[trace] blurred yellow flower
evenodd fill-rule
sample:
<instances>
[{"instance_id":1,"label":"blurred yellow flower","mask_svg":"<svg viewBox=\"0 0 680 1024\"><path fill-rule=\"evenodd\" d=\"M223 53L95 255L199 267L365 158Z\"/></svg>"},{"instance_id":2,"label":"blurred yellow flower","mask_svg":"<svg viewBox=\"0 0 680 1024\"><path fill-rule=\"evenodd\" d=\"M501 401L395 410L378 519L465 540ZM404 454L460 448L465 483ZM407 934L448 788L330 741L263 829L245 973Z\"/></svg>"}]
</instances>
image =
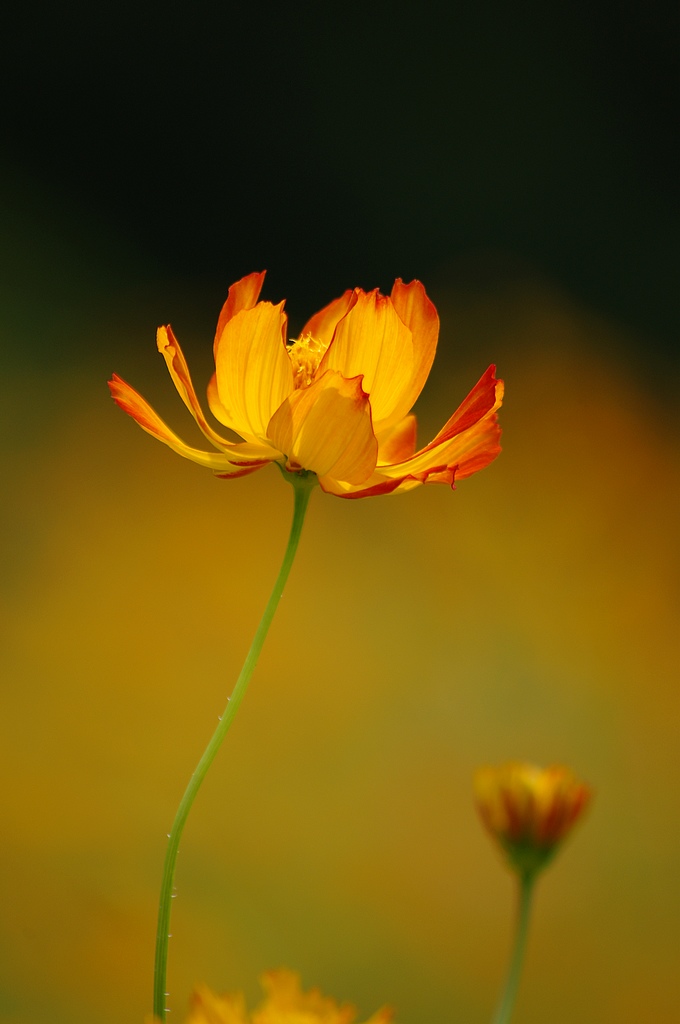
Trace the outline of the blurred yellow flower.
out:
<instances>
[{"instance_id":1,"label":"blurred yellow flower","mask_svg":"<svg viewBox=\"0 0 680 1024\"><path fill-rule=\"evenodd\" d=\"M507 855L513 868L523 874L534 871L546 864L583 812L592 795L589 787L577 779L569 769L561 766L553 766L543 769L531 764L513 762L497 767L483 767L477 771L474 782L476 802L481 817L489 832L499 843Z\"/></svg>"},{"instance_id":2,"label":"blurred yellow flower","mask_svg":"<svg viewBox=\"0 0 680 1024\"><path fill-rule=\"evenodd\" d=\"M188 446L172 431L136 391L115 374L109 384L115 402L147 431L181 455L225 477L243 476L273 461L291 472L315 472L324 491L351 498L406 490L425 482L451 484L485 467L500 452L496 411L502 402L503 388L492 365L434 439L416 452L416 420L409 412L427 378L435 355L439 325L437 314L421 283L396 281L389 298L376 291L349 290L310 319L297 340L287 343L285 305L258 301L265 273L252 273L233 285L220 315L214 343L215 372L208 387L208 405L218 421L244 439L236 443L222 437L209 424L198 401L183 354L170 326L158 328L157 342L179 394L206 438L218 451L206 452Z\"/></svg>"},{"instance_id":3,"label":"blurred yellow flower","mask_svg":"<svg viewBox=\"0 0 680 1024\"><path fill-rule=\"evenodd\" d=\"M332 999L325 997L316 988L304 993L301 989L299 976L293 972L284 969L265 973L260 980L267 995L259 1007L250 1014L246 1009L244 997L241 993L218 996L205 986L198 987L192 996L190 1012L184 1024L354 1024L356 1017L356 1008L347 1004L339 1005ZM388 1024L392 1019L392 1012L384 1007L372 1016L365 1024ZM155 1019L148 1022L155 1024Z\"/></svg>"}]
</instances>

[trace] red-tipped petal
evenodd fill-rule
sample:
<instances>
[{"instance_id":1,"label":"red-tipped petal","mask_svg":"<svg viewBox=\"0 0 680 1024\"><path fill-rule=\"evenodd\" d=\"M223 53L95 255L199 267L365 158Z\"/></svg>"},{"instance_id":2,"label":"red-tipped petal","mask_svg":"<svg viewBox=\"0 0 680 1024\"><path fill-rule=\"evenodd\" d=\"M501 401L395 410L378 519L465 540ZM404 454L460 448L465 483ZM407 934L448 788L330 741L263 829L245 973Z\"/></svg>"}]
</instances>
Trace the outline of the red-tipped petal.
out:
<instances>
[{"instance_id":1,"label":"red-tipped petal","mask_svg":"<svg viewBox=\"0 0 680 1024\"><path fill-rule=\"evenodd\" d=\"M421 282L416 280L404 285L401 279L396 279L391 294L395 310L403 322L411 331L413 340L414 360L413 374L408 395L409 410L420 394L431 369L437 346L439 330L439 319L435 306L428 297Z\"/></svg>"},{"instance_id":2,"label":"red-tipped petal","mask_svg":"<svg viewBox=\"0 0 680 1024\"><path fill-rule=\"evenodd\" d=\"M495 412L502 402L503 382L495 379L494 367L490 367L437 436L429 445L407 458L390 465L380 464L370 478L358 486L350 485L347 481L323 479L319 481L323 489L338 496L351 498L374 496L378 494L408 490L422 483L446 483L453 487L456 480L466 478L489 464L500 452L500 429Z\"/></svg>"},{"instance_id":3,"label":"red-tipped petal","mask_svg":"<svg viewBox=\"0 0 680 1024\"><path fill-rule=\"evenodd\" d=\"M378 446L378 466L394 464L409 459L416 451L416 435L417 421L414 415L410 414L394 426L377 434Z\"/></svg>"},{"instance_id":4,"label":"red-tipped petal","mask_svg":"<svg viewBox=\"0 0 680 1024\"><path fill-rule=\"evenodd\" d=\"M219 339L226 324L241 310L253 308L258 300L265 277L266 271L250 273L238 281L229 288L228 297L222 308L217 325L214 346L215 356Z\"/></svg>"},{"instance_id":5,"label":"red-tipped petal","mask_svg":"<svg viewBox=\"0 0 680 1024\"><path fill-rule=\"evenodd\" d=\"M491 364L458 408L432 441L422 452L437 447L456 435L461 433L477 422L492 409L497 409L502 403L504 385L503 381L497 380L495 376L496 366Z\"/></svg>"},{"instance_id":6,"label":"red-tipped petal","mask_svg":"<svg viewBox=\"0 0 680 1024\"><path fill-rule=\"evenodd\" d=\"M226 450L218 452L204 452L186 445L158 415L143 397L115 373L108 385L112 396L117 405L135 420L144 430L182 456L221 475L243 475L281 457L279 453L266 445L238 444L225 446Z\"/></svg>"},{"instance_id":7,"label":"red-tipped petal","mask_svg":"<svg viewBox=\"0 0 680 1024\"><path fill-rule=\"evenodd\" d=\"M226 324L218 342L216 353L216 377L218 405L210 407L219 420L249 441L264 441L271 416L293 389L293 369L285 344L286 318L282 303L276 306L266 302L259 302L254 307L237 312Z\"/></svg>"},{"instance_id":8,"label":"red-tipped petal","mask_svg":"<svg viewBox=\"0 0 680 1024\"><path fill-rule=\"evenodd\" d=\"M188 365L178 342L170 325L157 328L157 344L159 351L163 356L176 388L185 405L189 410L203 433L216 447L221 448L230 443L217 433L207 421L197 397L191 378Z\"/></svg>"},{"instance_id":9,"label":"red-tipped petal","mask_svg":"<svg viewBox=\"0 0 680 1024\"><path fill-rule=\"evenodd\" d=\"M304 326L301 336L310 335L316 340L320 342L325 349L329 346L333 338L337 325L356 302L356 292L348 289L342 296L334 300L311 318Z\"/></svg>"}]
</instances>

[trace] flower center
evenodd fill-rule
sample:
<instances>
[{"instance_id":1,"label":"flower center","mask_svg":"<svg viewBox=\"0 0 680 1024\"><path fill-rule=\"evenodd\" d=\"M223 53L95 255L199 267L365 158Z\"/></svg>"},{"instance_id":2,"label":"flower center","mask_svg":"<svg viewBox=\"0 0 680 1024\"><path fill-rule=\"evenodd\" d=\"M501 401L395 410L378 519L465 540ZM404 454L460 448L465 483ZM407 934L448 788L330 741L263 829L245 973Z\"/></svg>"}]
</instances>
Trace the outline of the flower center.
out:
<instances>
[{"instance_id":1,"label":"flower center","mask_svg":"<svg viewBox=\"0 0 680 1024\"><path fill-rule=\"evenodd\" d=\"M310 334L306 334L288 344L288 354L292 362L294 375L294 385L295 389L307 388L312 382L321 361L326 350L327 346L314 338Z\"/></svg>"}]
</instances>

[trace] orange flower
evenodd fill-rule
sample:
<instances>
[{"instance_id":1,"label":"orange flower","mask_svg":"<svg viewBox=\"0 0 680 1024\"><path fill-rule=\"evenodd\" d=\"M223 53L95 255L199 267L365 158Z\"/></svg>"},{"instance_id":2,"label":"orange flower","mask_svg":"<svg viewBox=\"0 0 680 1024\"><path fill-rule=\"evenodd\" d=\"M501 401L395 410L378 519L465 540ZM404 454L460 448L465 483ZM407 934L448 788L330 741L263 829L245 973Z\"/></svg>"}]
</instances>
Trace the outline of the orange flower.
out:
<instances>
[{"instance_id":1,"label":"orange flower","mask_svg":"<svg viewBox=\"0 0 680 1024\"><path fill-rule=\"evenodd\" d=\"M259 1007L251 1013L247 1011L242 993L219 996L205 986L196 989L191 1000L190 1014L184 1024L354 1024L356 1017L356 1009L348 1004L339 1005L333 1000L322 995L318 989L302 992L298 975L288 970L268 971L260 980L267 995ZM365 1024L388 1024L392 1019L392 1012L384 1007L372 1016ZM148 1024L158 1024L152 1019Z\"/></svg>"},{"instance_id":2,"label":"orange flower","mask_svg":"<svg viewBox=\"0 0 680 1024\"><path fill-rule=\"evenodd\" d=\"M168 427L136 391L115 374L109 384L114 400L148 432L182 455L224 477L246 475L273 461L290 472L313 471L326 492L350 498L407 490L422 483L438 482L451 484L485 467L500 452L496 412L502 401L503 387L491 366L432 442L416 452L415 417L408 413L425 383L435 354L439 323L436 311L418 280L406 285L397 279L389 298L376 291L349 290L310 319L297 340L287 344L284 305L258 301L265 273L252 273L232 286L219 318L214 345L215 372L208 387L208 402L215 419L244 439L238 444L223 437L210 426L198 401L183 354L170 326L158 328L157 343L181 398L216 452L205 452L188 446Z\"/></svg>"},{"instance_id":3,"label":"orange flower","mask_svg":"<svg viewBox=\"0 0 680 1024\"><path fill-rule=\"evenodd\" d=\"M591 796L590 788L576 778L568 768L553 766L543 769L530 764L512 762L499 767L484 767L477 771L474 784L477 807L484 824L506 853L513 868L524 875L546 865L583 812Z\"/></svg>"}]
</instances>

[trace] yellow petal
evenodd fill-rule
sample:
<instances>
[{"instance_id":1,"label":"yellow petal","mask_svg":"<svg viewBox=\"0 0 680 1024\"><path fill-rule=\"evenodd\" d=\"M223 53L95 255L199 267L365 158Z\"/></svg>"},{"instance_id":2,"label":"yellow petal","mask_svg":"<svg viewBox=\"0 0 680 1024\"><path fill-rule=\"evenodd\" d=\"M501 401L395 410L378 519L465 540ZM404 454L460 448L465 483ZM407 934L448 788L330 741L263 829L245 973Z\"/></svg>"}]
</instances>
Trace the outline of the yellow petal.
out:
<instances>
[{"instance_id":1,"label":"yellow petal","mask_svg":"<svg viewBox=\"0 0 680 1024\"><path fill-rule=\"evenodd\" d=\"M208 384L207 391L208 405L213 415L218 421L226 426L229 426L229 414L220 401L217 385L217 374L213 373Z\"/></svg>"},{"instance_id":2,"label":"yellow petal","mask_svg":"<svg viewBox=\"0 0 680 1024\"><path fill-rule=\"evenodd\" d=\"M372 427L369 400L362 387L361 376L346 380L340 373L328 371L307 388L296 390L287 398L273 416L269 425L268 436L273 445L287 456L289 470L304 469L357 484L367 479L375 469L378 446Z\"/></svg>"},{"instance_id":3,"label":"yellow petal","mask_svg":"<svg viewBox=\"0 0 680 1024\"><path fill-rule=\"evenodd\" d=\"M410 458L415 453L417 424L415 415L410 414L393 427L384 430L377 434L378 446L378 466L394 464Z\"/></svg>"},{"instance_id":4,"label":"yellow petal","mask_svg":"<svg viewBox=\"0 0 680 1024\"><path fill-rule=\"evenodd\" d=\"M410 458L384 469L392 477L406 470L411 476L456 469L456 479L467 476L495 458L500 450L498 446L500 431L495 414L502 401L504 383L495 379L495 366L488 369L434 440ZM479 465L480 459L486 459ZM469 464L475 464L472 470Z\"/></svg>"},{"instance_id":5,"label":"yellow petal","mask_svg":"<svg viewBox=\"0 0 680 1024\"><path fill-rule=\"evenodd\" d=\"M346 481L334 481L325 477L319 481L324 491L348 498L363 497L408 490L422 483L446 483L453 487L455 481L469 476L488 465L500 452L500 428L497 421L496 411L501 403L503 395L503 382L495 379L495 367L491 366L486 372L445 426L432 442L415 454L390 465L379 464L370 478L357 487Z\"/></svg>"},{"instance_id":6,"label":"yellow petal","mask_svg":"<svg viewBox=\"0 0 680 1024\"><path fill-rule=\"evenodd\" d=\"M298 974L285 969L267 971L260 979L265 994L257 1009L248 1014L242 993L217 995L206 986L198 986L190 999L190 1013L185 1024L352 1024L356 1019L356 1010L350 1003L339 1004L333 999L324 995L317 987L303 991ZM365 1024L388 1024L392 1019L392 1012L386 1007L371 1016ZM148 1024L155 1024L155 1019L149 1019Z\"/></svg>"},{"instance_id":7,"label":"yellow petal","mask_svg":"<svg viewBox=\"0 0 680 1024\"><path fill-rule=\"evenodd\" d=\"M406 286L401 279L396 279L391 293L391 297L395 310L404 324L410 329L413 341L414 361L413 373L408 394L408 409L411 408L420 394L430 372L436 351L439 331L439 318L434 305L429 299L421 282L416 279Z\"/></svg>"},{"instance_id":8,"label":"yellow petal","mask_svg":"<svg viewBox=\"0 0 680 1024\"><path fill-rule=\"evenodd\" d=\"M220 337L228 321L241 310L253 308L257 302L264 280L266 271L252 273L241 279L229 288L228 297L222 308L218 321L214 344L214 352L216 353Z\"/></svg>"},{"instance_id":9,"label":"yellow petal","mask_svg":"<svg viewBox=\"0 0 680 1024\"><path fill-rule=\"evenodd\" d=\"M338 1004L334 999L325 996L317 987L303 992L298 974L284 969L266 972L260 980L267 996L252 1016L253 1024L352 1024L356 1019L356 1009L350 1004ZM372 1016L366 1024L388 1024L392 1016L389 1010L383 1009Z\"/></svg>"},{"instance_id":10,"label":"yellow petal","mask_svg":"<svg viewBox=\"0 0 680 1024\"><path fill-rule=\"evenodd\" d=\"M331 475L319 477L319 484L324 492L332 495L351 499L384 495L400 490L406 490L417 486L421 483L406 476L394 478L390 478L380 471L375 471L367 481L355 485L348 481L336 479Z\"/></svg>"},{"instance_id":11,"label":"yellow petal","mask_svg":"<svg viewBox=\"0 0 680 1024\"><path fill-rule=\"evenodd\" d=\"M311 318L305 325L300 337L310 335L321 344L324 349L330 345L338 323L356 302L357 296L355 291L350 289L345 292L340 298L334 300Z\"/></svg>"},{"instance_id":12,"label":"yellow petal","mask_svg":"<svg viewBox=\"0 0 680 1024\"><path fill-rule=\"evenodd\" d=\"M347 378L363 375L363 388L370 395L373 421L377 431L400 421L410 408L409 397L414 368L413 342L411 332L397 314L391 300L375 290L367 294L357 288L356 301L347 314L337 324L333 340L320 365L319 372L333 368Z\"/></svg>"},{"instance_id":13,"label":"yellow petal","mask_svg":"<svg viewBox=\"0 0 680 1024\"><path fill-rule=\"evenodd\" d=\"M232 995L217 995L206 986L199 986L192 995L190 1003L190 1013L185 1024L248 1024L249 1016L246 1011L244 996L240 993Z\"/></svg>"},{"instance_id":14,"label":"yellow petal","mask_svg":"<svg viewBox=\"0 0 680 1024\"><path fill-rule=\"evenodd\" d=\"M219 407L210 406L219 420L249 441L264 441L267 435L267 427L272 415L293 389L293 369L286 350L285 333L287 319L283 311L283 302L275 306L267 302L260 302L252 308L239 311L226 323L217 342L216 353L216 379Z\"/></svg>"},{"instance_id":15,"label":"yellow petal","mask_svg":"<svg viewBox=\"0 0 680 1024\"><path fill-rule=\"evenodd\" d=\"M184 403L191 413L204 435L218 447L230 443L216 433L206 419L195 392L187 363L171 327L167 325L157 329L157 344L159 351L163 356L176 388Z\"/></svg>"},{"instance_id":16,"label":"yellow petal","mask_svg":"<svg viewBox=\"0 0 680 1024\"><path fill-rule=\"evenodd\" d=\"M178 454L223 476L239 476L255 471L268 462L281 457L270 446L247 444L224 445L224 451L212 453L194 449L184 443L165 423L139 393L114 373L109 385L113 400L147 432L167 445Z\"/></svg>"}]
</instances>

